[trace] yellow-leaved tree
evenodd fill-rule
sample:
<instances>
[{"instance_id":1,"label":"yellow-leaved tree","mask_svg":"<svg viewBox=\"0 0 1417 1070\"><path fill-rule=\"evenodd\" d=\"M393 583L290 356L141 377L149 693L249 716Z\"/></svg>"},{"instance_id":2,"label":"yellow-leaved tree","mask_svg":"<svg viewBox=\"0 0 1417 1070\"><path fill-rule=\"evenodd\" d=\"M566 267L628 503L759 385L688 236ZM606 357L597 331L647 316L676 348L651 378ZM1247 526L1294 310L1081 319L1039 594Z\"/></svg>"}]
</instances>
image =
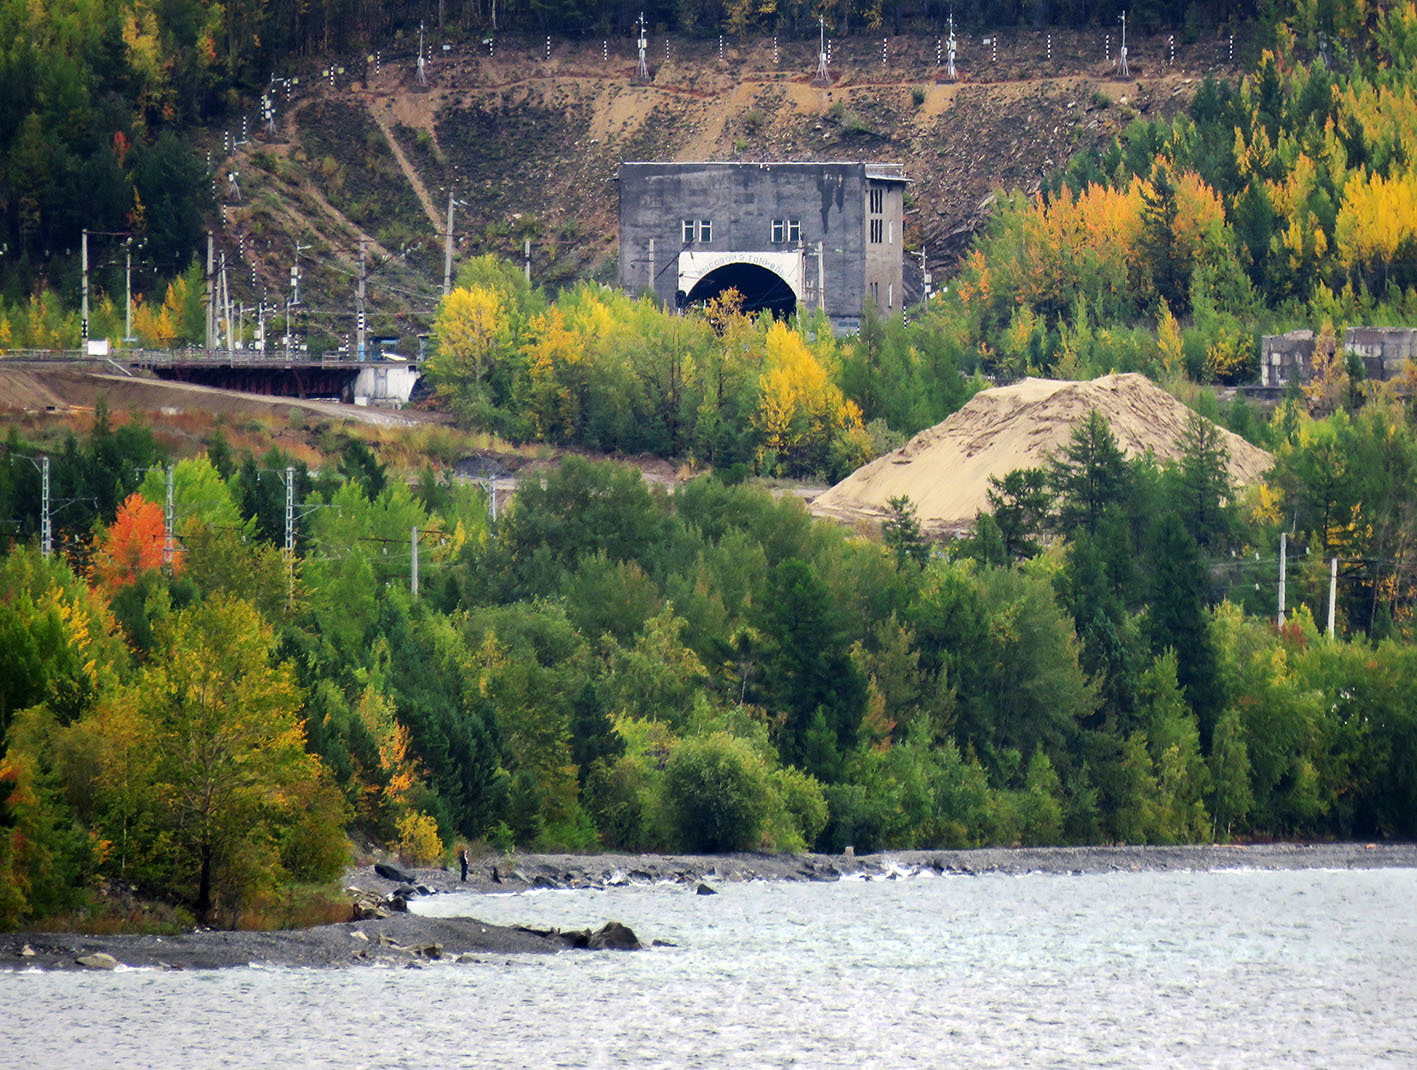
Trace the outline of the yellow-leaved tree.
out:
<instances>
[{"instance_id":1,"label":"yellow-leaved tree","mask_svg":"<svg viewBox=\"0 0 1417 1070\"><path fill-rule=\"evenodd\" d=\"M136 761L132 746L125 744L102 760L99 777L111 806L130 796L139 800L131 810L142 817L129 826L153 872L163 872L170 891L188 897L199 919L206 921L217 912L234 926L242 909L256 896L292 882L332 879L346 861L344 798L328 780L318 759L306 751L300 692L288 664L274 663L275 633L248 602L222 595L179 612L163 624L159 649L129 687L113 695L110 722L130 724L115 740L144 740L152 762Z\"/></svg>"},{"instance_id":2,"label":"yellow-leaved tree","mask_svg":"<svg viewBox=\"0 0 1417 1070\"><path fill-rule=\"evenodd\" d=\"M434 326L436 347L426 366L439 394L447 399L463 417L476 419L478 406L488 400L486 381L495 363L512 349L513 341L509 315L501 294L490 286L475 285L453 289L441 302Z\"/></svg>"},{"instance_id":3,"label":"yellow-leaved tree","mask_svg":"<svg viewBox=\"0 0 1417 1070\"><path fill-rule=\"evenodd\" d=\"M865 459L869 449L858 406L844 395L800 334L779 321L771 325L764 340L763 370L759 379L758 403L752 421L759 434L758 463L763 469L795 475L853 468Z\"/></svg>"}]
</instances>

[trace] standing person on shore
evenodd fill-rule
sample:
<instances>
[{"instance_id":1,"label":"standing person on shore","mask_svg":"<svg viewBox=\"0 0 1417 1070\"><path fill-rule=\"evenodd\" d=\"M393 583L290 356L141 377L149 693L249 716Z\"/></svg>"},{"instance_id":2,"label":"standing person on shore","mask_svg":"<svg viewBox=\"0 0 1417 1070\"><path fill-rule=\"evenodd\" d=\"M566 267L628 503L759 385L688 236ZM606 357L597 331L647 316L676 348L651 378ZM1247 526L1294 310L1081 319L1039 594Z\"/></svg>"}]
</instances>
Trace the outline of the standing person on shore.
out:
<instances>
[{"instance_id":1,"label":"standing person on shore","mask_svg":"<svg viewBox=\"0 0 1417 1070\"><path fill-rule=\"evenodd\" d=\"M466 882L469 868L469 864L466 847L459 848L458 859L461 869L461 881Z\"/></svg>"}]
</instances>

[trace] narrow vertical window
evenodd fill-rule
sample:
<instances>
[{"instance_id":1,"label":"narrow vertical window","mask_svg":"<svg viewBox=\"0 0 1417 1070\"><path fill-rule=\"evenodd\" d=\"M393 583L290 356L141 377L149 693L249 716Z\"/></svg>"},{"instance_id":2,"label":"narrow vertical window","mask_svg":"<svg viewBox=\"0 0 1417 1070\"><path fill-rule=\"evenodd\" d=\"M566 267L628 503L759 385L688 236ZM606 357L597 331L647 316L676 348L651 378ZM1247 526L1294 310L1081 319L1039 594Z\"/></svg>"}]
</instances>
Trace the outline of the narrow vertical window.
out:
<instances>
[{"instance_id":1,"label":"narrow vertical window","mask_svg":"<svg viewBox=\"0 0 1417 1070\"><path fill-rule=\"evenodd\" d=\"M778 245L784 241L784 225L782 220L773 220L771 226L771 242Z\"/></svg>"},{"instance_id":2,"label":"narrow vertical window","mask_svg":"<svg viewBox=\"0 0 1417 1070\"><path fill-rule=\"evenodd\" d=\"M696 241L696 225L694 220L684 220L682 226L683 242L687 244Z\"/></svg>"},{"instance_id":3,"label":"narrow vertical window","mask_svg":"<svg viewBox=\"0 0 1417 1070\"><path fill-rule=\"evenodd\" d=\"M707 220L700 220L698 226L698 240L702 243L709 243L711 240L711 222Z\"/></svg>"},{"instance_id":4,"label":"narrow vertical window","mask_svg":"<svg viewBox=\"0 0 1417 1070\"><path fill-rule=\"evenodd\" d=\"M790 243L796 243L801 240L800 227L800 221L795 219L787 220L787 241Z\"/></svg>"}]
</instances>

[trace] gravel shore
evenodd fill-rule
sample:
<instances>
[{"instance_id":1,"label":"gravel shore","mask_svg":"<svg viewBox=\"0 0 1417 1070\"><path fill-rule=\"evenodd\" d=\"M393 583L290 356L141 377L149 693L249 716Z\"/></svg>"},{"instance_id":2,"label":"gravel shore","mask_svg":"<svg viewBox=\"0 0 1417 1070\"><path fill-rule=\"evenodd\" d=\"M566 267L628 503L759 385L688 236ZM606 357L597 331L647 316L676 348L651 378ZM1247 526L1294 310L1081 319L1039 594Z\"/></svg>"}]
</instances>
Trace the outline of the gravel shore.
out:
<instances>
[{"instance_id":1,"label":"gravel shore","mask_svg":"<svg viewBox=\"0 0 1417 1070\"><path fill-rule=\"evenodd\" d=\"M605 888L636 883L667 882L716 885L749 880L837 880L847 877L889 879L923 871L962 875L1082 874L1175 870L1186 871L1243 868L1263 870L1417 868L1417 844L1344 844L1225 846L1031 848L892 852L862 856L737 854L709 856L673 855L496 855L473 860L466 884L455 869L410 869L409 874L432 892L512 892L537 888ZM468 918L438 919L400 913L391 917L277 932L198 931L167 936L0 933L0 969L111 969L114 963L131 967L205 969L250 965L321 968L356 965L419 966L435 958L484 963L512 954L560 952L584 943L584 934L499 926ZM385 895L399 885L364 866L348 873L345 886ZM654 934L640 934L638 939L649 945ZM77 960L96 955L102 956L86 965Z\"/></svg>"}]
</instances>

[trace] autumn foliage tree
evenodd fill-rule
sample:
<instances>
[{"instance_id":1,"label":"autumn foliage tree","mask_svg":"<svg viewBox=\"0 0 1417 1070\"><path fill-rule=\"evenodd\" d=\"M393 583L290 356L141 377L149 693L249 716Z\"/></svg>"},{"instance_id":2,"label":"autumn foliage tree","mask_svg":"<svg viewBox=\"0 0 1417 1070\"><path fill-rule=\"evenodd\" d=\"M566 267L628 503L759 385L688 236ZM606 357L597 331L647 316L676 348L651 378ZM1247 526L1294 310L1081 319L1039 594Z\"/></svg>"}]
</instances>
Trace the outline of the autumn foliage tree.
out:
<instances>
[{"instance_id":1,"label":"autumn foliage tree","mask_svg":"<svg viewBox=\"0 0 1417 1070\"><path fill-rule=\"evenodd\" d=\"M121 504L113 523L100 543L95 556L94 566L96 578L109 590L134 583L142 572L163 565L166 544L163 508L134 492Z\"/></svg>"},{"instance_id":2,"label":"autumn foliage tree","mask_svg":"<svg viewBox=\"0 0 1417 1070\"><path fill-rule=\"evenodd\" d=\"M255 894L292 880L328 879L343 862L343 802L325 779L319 761L305 751L299 694L288 666L271 663L275 639L272 628L244 601L223 596L181 612L165 624L160 657L152 659L130 688L112 697L125 720L134 719L153 765L147 776L121 781L129 768L111 752L100 775L118 803L124 783L144 794L149 872L164 872L173 889L183 889L199 919L209 919L216 908L233 921Z\"/></svg>"}]
</instances>

